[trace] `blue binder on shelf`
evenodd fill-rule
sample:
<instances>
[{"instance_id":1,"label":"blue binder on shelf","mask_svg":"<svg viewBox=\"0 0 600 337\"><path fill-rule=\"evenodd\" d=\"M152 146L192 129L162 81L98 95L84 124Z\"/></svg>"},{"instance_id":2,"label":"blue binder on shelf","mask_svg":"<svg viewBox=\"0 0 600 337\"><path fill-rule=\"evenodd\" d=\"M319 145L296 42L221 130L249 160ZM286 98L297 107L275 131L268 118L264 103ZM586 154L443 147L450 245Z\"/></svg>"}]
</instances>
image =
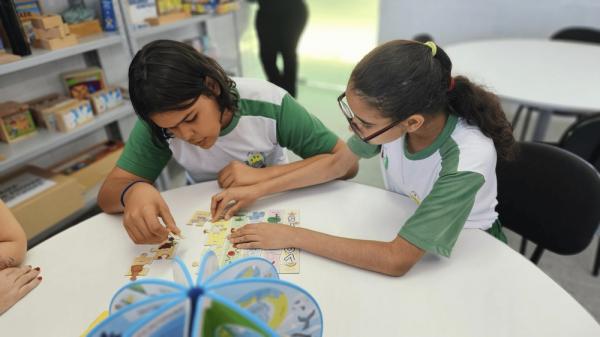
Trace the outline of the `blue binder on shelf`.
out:
<instances>
[{"instance_id":1,"label":"blue binder on shelf","mask_svg":"<svg viewBox=\"0 0 600 337\"><path fill-rule=\"evenodd\" d=\"M322 314L316 300L303 289L288 282L279 279L277 271L269 261L258 257L245 258L219 269L217 256L210 251L203 256L195 283L182 260L176 256L174 270L175 282L156 279L145 279L129 283L118 290L112 299L109 308L109 317L91 330L87 337L126 337L133 336L162 337L272 337L276 336L297 337L321 337L323 328Z\"/></svg>"}]
</instances>

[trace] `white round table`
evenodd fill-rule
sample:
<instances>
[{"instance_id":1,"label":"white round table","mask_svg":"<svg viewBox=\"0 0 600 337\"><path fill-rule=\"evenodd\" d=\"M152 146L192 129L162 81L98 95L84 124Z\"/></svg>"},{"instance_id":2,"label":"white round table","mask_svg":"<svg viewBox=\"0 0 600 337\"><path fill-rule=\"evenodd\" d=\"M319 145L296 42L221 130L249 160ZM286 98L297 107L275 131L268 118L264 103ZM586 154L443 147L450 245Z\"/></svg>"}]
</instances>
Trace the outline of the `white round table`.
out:
<instances>
[{"instance_id":1,"label":"white round table","mask_svg":"<svg viewBox=\"0 0 600 337\"><path fill-rule=\"evenodd\" d=\"M407 336L600 336L600 326L589 313L566 292L530 262L504 244L481 230L465 230L461 234L450 259L427 255L403 278L395 278L361 270L302 252L300 274L281 275L283 279L293 282L309 291L319 302L324 316L324 337ZM108 305L113 293L129 281L123 275L141 247L132 244L121 225L121 217L101 214L61 233L30 250L26 263L41 266L44 279L40 286L0 318L0 332L1 336L54 337L78 336ZM350 182L334 182L319 186L286 193L264 199L255 204L252 209L289 208L300 210L301 226L337 235L374 240L391 240L414 209L412 201L397 194ZM210 182L168 191L164 195L185 237L177 253L189 264L195 252L201 249L202 229L184 225L196 209L208 209L210 196L219 190L215 182ZM151 271L172 279L170 262L165 261L163 266L153 267Z\"/></svg>"},{"instance_id":2,"label":"white round table","mask_svg":"<svg viewBox=\"0 0 600 337\"><path fill-rule=\"evenodd\" d=\"M595 44L548 40L526 39L502 39L474 41L452 45L445 48L453 64L453 75L464 75L477 82L486 86L503 99L536 108L540 113L533 136L533 140L543 140L553 110L559 110L577 112L600 112L600 46Z\"/></svg>"}]
</instances>

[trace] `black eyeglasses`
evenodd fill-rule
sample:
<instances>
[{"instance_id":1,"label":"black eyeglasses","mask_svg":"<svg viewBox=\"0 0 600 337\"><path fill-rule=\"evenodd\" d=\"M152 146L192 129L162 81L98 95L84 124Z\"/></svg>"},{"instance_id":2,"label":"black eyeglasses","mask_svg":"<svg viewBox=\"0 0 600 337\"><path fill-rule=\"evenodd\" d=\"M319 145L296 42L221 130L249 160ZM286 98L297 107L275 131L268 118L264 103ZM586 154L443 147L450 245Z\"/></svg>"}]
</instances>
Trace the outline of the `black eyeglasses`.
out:
<instances>
[{"instance_id":1,"label":"black eyeglasses","mask_svg":"<svg viewBox=\"0 0 600 337\"><path fill-rule=\"evenodd\" d=\"M348 121L353 132L363 141L368 142L378 136L389 130L394 127L402 121L399 120L395 121L390 124L382 129L377 131L370 135L364 135L358 126L354 121L355 115L350 108L347 102L346 97L346 93L344 92L337 98L338 104L344 115Z\"/></svg>"}]
</instances>

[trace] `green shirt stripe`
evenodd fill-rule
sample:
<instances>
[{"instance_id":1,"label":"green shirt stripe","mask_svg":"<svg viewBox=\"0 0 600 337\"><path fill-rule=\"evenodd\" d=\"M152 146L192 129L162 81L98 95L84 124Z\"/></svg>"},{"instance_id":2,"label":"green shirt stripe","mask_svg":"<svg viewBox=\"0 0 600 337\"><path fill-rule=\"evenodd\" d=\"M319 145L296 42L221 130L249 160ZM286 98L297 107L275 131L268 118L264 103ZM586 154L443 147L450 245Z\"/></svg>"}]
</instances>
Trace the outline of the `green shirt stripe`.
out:
<instances>
[{"instance_id":1,"label":"green shirt stripe","mask_svg":"<svg viewBox=\"0 0 600 337\"><path fill-rule=\"evenodd\" d=\"M439 178L435 182L430 193L424 199L415 212L406 222L399 232L399 235L416 246L426 251L449 257L452 249L474 205L476 194L485 182L483 175L473 172L457 172L460 151L453 139L449 137L439 150L442 157L442 167Z\"/></svg>"},{"instance_id":2,"label":"green shirt stripe","mask_svg":"<svg viewBox=\"0 0 600 337\"><path fill-rule=\"evenodd\" d=\"M115 165L120 168L128 172L151 181L155 181L169 161L172 156L172 152L167 145L160 144L154 137L150 128L145 122L138 119L125 145L123 152Z\"/></svg>"},{"instance_id":3,"label":"green shirt stripe","mask_svg":"<svg viewBox=\"0 0 600 337\"><path fill-rule=\"evenodd\" d=\"M249 116L254 116L270 118L276 120L276 131L277 141L281 147L286 147L301 157L306 158L325 153L330 153L338 141L338 137L323 125L321 121L311 114L287 93L282 99L281 104L276 104L264 101L247 99L241 99L239 108L229 125L220 132L221 137L227 135L236 127L240 119ZM123 152L117 163L118 167L140 177L153 181L158 177L173 155L168 146L164 146L153 139L153 135L149 127L143 121L138 120L135 125L126 144Z\"/></svg>"}]
</instances>

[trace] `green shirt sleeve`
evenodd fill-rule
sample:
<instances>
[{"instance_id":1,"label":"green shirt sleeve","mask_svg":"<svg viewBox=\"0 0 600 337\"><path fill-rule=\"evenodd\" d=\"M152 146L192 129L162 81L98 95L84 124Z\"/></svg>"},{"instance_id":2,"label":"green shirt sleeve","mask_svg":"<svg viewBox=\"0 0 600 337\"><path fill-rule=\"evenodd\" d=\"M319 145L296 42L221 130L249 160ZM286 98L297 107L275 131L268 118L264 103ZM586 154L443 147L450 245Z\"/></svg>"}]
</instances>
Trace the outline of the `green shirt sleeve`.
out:
<instances>
[{"instance_id":1,"label":"green shirt sleeve","mask_svg":"<svg viewBox=\"0 0 600 337\"><path fill-rule=\"evenodd\" d=\"M159 144L158 141L153 140L153 135L149 127L146 123L138 119L125 145L123 152L118 160L116 166L128 172L151 181L155 181L172 156L172 153L168 146Z\"/></svg>"},{"instance_id":2,"label":"green shirt sleeve","mask_svg":"<svg viewBox=\"0 0 600 337\"><path fill-rule=\"evenodd\" d=\"M484 183L484 178L481 174L473 172L456 172L439 177L434 184L431 192L426 196L413 215L409 218L401 229L398 235L420 248L426 251L449 257L452 249L473 207L477 193Z\"/></svg>"},{"instance_id":3,"label":"green shirt sleeve","mask_svg":"<svg viewBox=\"0 0 600 337\"><path fill-rule=\"evenodd\" d=\"M353 135L348 139L347 144L352 152L356 155L361 158L370 158L375 156L381 151L381 146L367 143L363 141L356 135Z\"/></svg>"},{"instance_id":4,"label":"green shirt sleeve","mask_svg":"<svg viewBox=\"0 0 600 337\"><path fill-rule=\"evenodd\" d=\"M311 114L287 93L282 101L279 113L277 115L277 140L280 145L289 149L302 158L306 158L325 153L331 153L339 138L331 131L317 118Z\"/></svg>"}]
</instances>

